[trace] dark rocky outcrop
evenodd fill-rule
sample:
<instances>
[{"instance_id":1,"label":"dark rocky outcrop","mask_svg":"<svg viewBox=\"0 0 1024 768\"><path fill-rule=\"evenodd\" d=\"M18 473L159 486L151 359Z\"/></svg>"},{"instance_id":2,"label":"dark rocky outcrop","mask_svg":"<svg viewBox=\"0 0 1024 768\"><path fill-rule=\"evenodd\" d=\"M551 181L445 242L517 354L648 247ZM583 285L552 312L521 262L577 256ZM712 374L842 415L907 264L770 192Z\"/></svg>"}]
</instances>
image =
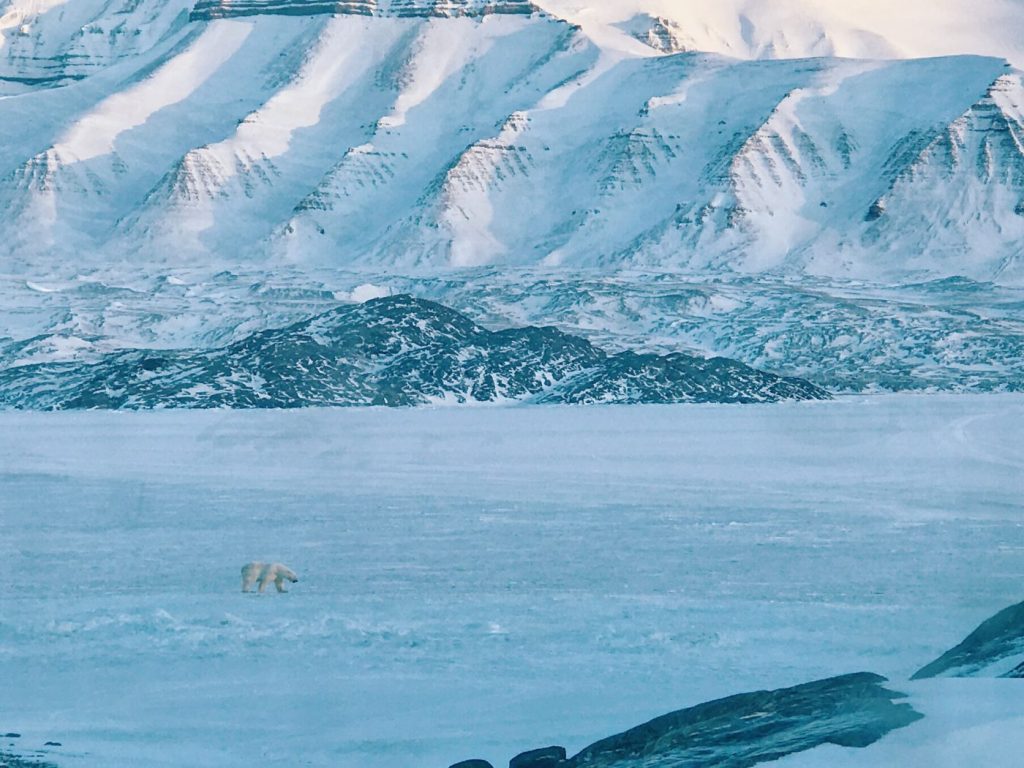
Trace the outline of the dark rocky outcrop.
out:
<instances>
[{"instance_id":1,"label":"dark rocky outcrop","mask_svg":"<svg viewBox=\"0 0 1024 768\"><path fill-rule=\"evenodd\" d=\"M0 768L57 768L54 764L36 757L12 754L0 750Z\"/></svg>"},{"instance_id":2,"label":"dark rocky outcrop","mask_svg":"<svg viewBox=\"0 0 1024 768\"><path fill-rule=\"evenodd\" d=\"M1024 678L1024 602L1005 609L983 623L962 642L916 672L911 679L917 680L944 676L951 677L995 677Z\"/></svg>"},{"instance_id":3,"label":"dark rocky outcrop","mask_svg":"<svg viewBox=\"0 0 1024 768\"><path fill-rule=\"evenodd\" d=\"M910 725L923 717L908 704L896 701L904 696L884 687L885 678L871 673L856 673L782 689L739 694L670 713L619 734L596 742L569 759L561 747L533 750L513 758L509 768L747 768L827 744L856 748L868 747L891 731Z\"/></svg>"},{"instance_id":4,"label":"dark rocky outcrop","mask_svg":"<svg viewBox=\"0 0 1024 768\"><path fill-rule=\"evenodd\" d=\"M624 352L608 359L606 364L580 374L549 394L542 397L541 402L584 404L624 402L660 403L691 399L700 402L720 402L751 403L790 399L814 399L795 396L791 379L765 379L764 373L736 361L723 358L704 359L677 353L666 355L642 354Z\"/></svg>"},{"instance_id":5,"label":"dark rocky outcrop","mask_svg":"<svg viewBox=\"0 0 1024 768\"><path fill-rule=\"evenodd\" d=\"M280 15L303 16L331 14L336 15L388 16L403 17L480 17L495 14L531 14L539 10L528 0L197 0L189 18L193 21L199 21L260 15Z\"/></svg>"},{"instance_id":6,"label":"dark rocky outcrop","mask_svg":"<svg viewBox=\"0 0 1024 768\"><path fill-rule=\"evenodd\" d=\"M531 750L520 754L510 760L509 768L560 768L566 764L567 753L565 748L559 745Z\"/></svg>"},{"instance_id":7,"label":"dark rocky outcrop","mask_svg":"<svg viewBox=\"0 0 1024 768\"><path fill-rule=\"evenodd\" d=\"M567 762L565 768L745 768L826 744L860 748L868 747L890 731L907 726L922 717L907 704L894 701L903 696L884 687L885 678L869 673L858 673L819 681L784 689L741 694L672 713L589 746Z\"/></svg>"},{"instance_id":8,"label":"dark rocky outcrop","mask_svg":"<svg viewBox=\"0 0 1024 768\"><path fill-rule=\"evenodd\" d=\"M330 14L360 15L367 16L374 15L377 3L373 0L198 0L190 15L190 21L203 21L261 15L277 15L304 16Z\"/></svg>"},{"instance_id":9,"label":"dark rocky outcrop","mask_svg":"<svg viewBox=\"0 0 1024 768\"><path fill-rule=\"evenodd\" d=\"M544 326L488 331L461 314L439 304L406 296L395 296L344 306L285 328L260 332L227 347L210 350L137 350L108 354L96 362L41 363L0 368L0 407L28 409L291 408L318 406L412 406L440 402L532 401L546 403L746 403L829 398L829 394L803 380L776 376L733 361L676 354L667 356L626 354L610 355L584 339Z\"/></svg>"},{"instance_id":10,"label":"dark rocky outcrop","mask_svg":"<svg viewBox=\"0 0 1024 768\"><path fill-rule=\"evenodd\" d=\"M470 760L461 761L450 766L449 768L493 768L491 763L482 759L468 759Z\"/></svg>"}]
</instances>

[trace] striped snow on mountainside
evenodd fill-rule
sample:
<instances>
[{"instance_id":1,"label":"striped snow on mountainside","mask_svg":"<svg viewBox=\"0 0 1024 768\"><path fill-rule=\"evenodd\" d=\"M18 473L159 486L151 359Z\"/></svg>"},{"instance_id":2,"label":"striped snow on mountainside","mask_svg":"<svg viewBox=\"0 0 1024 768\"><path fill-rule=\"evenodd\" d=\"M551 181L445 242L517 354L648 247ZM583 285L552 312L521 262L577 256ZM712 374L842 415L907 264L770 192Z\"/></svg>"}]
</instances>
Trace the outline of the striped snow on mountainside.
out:
<instances>
[{"instance_id":1,"label":"striped snow on mountainside","mask_svg":"<svg viewBox=\"0 0 1024 768\"><path fill-rule=\"evenodd\" d=\"M11 271L38 270L40 264L249 263L261 259L331 266L428 270L489 265L799 273L889 279L929 279L954 275L1017 282L1024 274L1024 86L1007 24L982 34L1020 0L986 3L974 25L947 8L927 20L911 45L904 11L866 13L854 35L851 15L808 0L778 4L697 2L540 3L545 13L520 0L352 0L332 3L313 0L8 1L0 13L0 120L7 131L0 149L0 201L6 212L0 258ZM973 36L958 50L998 55L891 58L945 52L931 27L960 19ZM772 24L785 32L788 45L764 43L760 36ZM817 47L803 39L816 31L825 36Z\"/></svg>"}]
</instances>

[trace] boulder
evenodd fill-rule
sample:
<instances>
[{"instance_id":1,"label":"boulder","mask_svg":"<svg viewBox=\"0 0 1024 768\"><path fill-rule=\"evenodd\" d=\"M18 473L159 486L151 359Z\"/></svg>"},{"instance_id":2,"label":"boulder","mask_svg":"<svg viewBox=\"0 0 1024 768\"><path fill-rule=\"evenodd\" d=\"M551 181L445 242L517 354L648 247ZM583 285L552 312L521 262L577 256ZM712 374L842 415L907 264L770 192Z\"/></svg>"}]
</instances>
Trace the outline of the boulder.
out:
<instances>
[{"instance_id":1,"label":"boulder","mask_svg":"<svg viewBox=\"0 0 1024 768\"><path fill-rule=\"evenodd\" d=\"M885 678L869 673L857 673L776 690L740 694L674 712L591 745L565 763L565 768L746 768L828 744L859 748L867 747L891 731L909 725L922 717L907 704L894 701L903 695L884 688Z\"/></svg>"}]
</instances>

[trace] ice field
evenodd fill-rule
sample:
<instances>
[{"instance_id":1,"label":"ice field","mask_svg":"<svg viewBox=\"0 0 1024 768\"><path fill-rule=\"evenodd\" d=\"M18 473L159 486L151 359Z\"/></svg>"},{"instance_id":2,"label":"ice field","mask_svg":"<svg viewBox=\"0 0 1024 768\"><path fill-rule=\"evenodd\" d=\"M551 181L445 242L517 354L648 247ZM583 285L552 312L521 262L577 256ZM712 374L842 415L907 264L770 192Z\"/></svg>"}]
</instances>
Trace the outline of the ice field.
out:
<instances>
[{"instance_id":1,"label":"ice field","mask_svg":"<svg viewBox=\"0 0 1024 768\"><path fill-rule=\"evenodd\" d=\"M0 732L19 732L19 750L43 749L58 766L351 766L355 768L442 768L462 758L485 757L501 768L517 751L559 743L573 751L664 712L720 696L864 670L885 674L927 717L864 752L825 747L782 762L793 767L961 764L984 751L990 766L1013 766L1007 737L1024 731L1024 691L1018 681L906 681L912 672L960 640L983 619L1024 597L1024 396L855 396L831 402L760 406L546 407L270 412L0 413L0 558L6 577L0 596ZM301 577L288 594L242 595L238 570L251 559L280 559Z\"/></svg>"}]
</instances>

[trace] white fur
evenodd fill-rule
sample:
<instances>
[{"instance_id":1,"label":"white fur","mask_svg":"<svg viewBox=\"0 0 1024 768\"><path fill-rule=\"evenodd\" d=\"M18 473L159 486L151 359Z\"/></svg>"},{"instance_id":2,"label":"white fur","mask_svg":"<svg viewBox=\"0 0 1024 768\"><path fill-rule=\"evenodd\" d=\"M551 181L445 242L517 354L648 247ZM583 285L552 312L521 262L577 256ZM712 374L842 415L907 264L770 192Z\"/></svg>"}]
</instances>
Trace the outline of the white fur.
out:
<instances>
[{"instance_id":1,"label":"white fur","mask_svg":"<svg viewBox=\"0 0 1024 768\"><path fill-rule=\"evenodd\" d=\"M283 585L286 580L294 583L299 580L294 572L282 563L269 563L254 561L245 565L241 571L243 592L249 592L254 583L259 583L258 592L263 593L268 583L273 582L278 592L287 592Z\"/></svg>"}]
</instances>

